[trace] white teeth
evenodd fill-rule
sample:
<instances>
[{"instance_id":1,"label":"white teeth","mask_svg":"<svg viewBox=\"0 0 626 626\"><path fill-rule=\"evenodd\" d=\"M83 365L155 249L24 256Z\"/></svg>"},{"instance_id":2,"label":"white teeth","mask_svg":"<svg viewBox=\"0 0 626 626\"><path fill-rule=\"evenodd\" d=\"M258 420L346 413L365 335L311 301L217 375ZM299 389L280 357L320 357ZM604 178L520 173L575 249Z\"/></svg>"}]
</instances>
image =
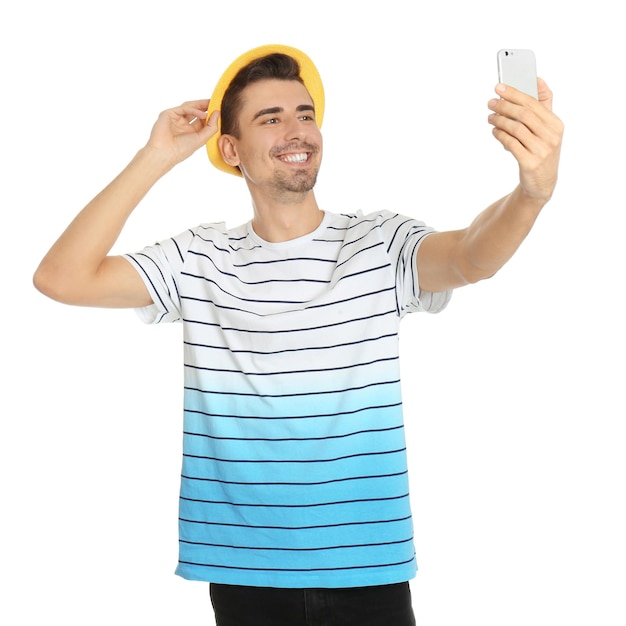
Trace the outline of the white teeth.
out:
<instances>
[{"instance_id":1,"label":"white teeth","mask_svg":"<svg viewBox=\"0 0 626 626\"><path fill-rule=\"evenodd\" d=\"M307 159L307 154L305 153L302 153L298 154L294 154L283 157L283 160L287 162L296 163L305 162Z\"/></svg>"}]
</instances>

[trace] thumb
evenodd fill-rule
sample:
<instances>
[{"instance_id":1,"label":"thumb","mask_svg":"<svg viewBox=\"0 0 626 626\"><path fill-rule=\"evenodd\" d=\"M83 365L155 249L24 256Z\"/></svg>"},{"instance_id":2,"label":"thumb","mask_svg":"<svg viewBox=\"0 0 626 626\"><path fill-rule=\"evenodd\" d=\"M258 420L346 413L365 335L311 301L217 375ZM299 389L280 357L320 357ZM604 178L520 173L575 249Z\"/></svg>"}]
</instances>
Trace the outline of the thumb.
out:
<instances>
[{"instance_id":1,"label":"thumb","mask_svg":"<svg viewBox=\"0 0 626 626\"><path fill-rule=\"evenodd\" d=\"M207 143L212 136L218 131L218 126L217 121L219 117L219 112L215 110L202 126L195 130L191 135L187 135L190 139L192 136L194 145L200 146ZM199 124L203 121L195 117L190 123Z\"/></svg>"},{"instance_id":2,"label":"thumb","mask_svg":"<svg viewBox=\"0 0 626 626\"><path fill-rule=\"evenodd\" d=\"M540 78L537 79L538 89L538 98L539 102L545 106L548 110L552 111L553 94L544 80Z\"/></svg>"},{"instance_id":3,"label":"thumb","mask_svg":"<svg viewBox=\"0 0 626 626\"><path fill-rule=\"evenodd\" d=\"M215 110L217 111L213 111L207 120L205 126L201 129L200 134L204 135L206 142L218 131L218 127L219 111Z\"/></svg>"}]
</instances>

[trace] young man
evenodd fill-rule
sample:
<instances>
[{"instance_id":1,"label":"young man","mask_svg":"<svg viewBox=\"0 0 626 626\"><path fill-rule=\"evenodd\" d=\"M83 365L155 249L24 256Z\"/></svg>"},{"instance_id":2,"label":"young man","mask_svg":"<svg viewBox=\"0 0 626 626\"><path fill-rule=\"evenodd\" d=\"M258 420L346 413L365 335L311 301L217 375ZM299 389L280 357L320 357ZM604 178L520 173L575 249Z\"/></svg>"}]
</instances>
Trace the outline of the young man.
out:
<instances>
[{"instance_id":1,"label":"young man","mask_svg":"<svg viewBox=\"0 0 626 626\"><path fill-rule=\"evenodd\" d=\"M397 340L399 320L410 311L440 312L447 304L452 290L491 276L516 252L555 187L563 125L551 111L552 94L540 79L539 101L509 87L497 86L498 98L489 102L494 135L519 161L520 183L510 194L488 207L464 230L437 233L416 220L384 211L369 215L342 215L319 209L313 191L322 155L323 86L314 64L302 51L274 44L253 49L235 60L222 76L210 101L190 102L160 114L149 140L124 171L83 209L46 255L35 275L35 286L48 296L70 304L109 307L135 307L146 322L183 321L185 349L184 454L180 502L180 557L177 573L185 578L209 581L218 625L275 624L414 624L407 581L416 574L400 389ZM252 198L253 216L249 223L230 230L220 223L206 223L134 255L107 256L129 215L158 178L206 143L211 162L221 170L244 177Z\"/></svg>"}]
</instances>

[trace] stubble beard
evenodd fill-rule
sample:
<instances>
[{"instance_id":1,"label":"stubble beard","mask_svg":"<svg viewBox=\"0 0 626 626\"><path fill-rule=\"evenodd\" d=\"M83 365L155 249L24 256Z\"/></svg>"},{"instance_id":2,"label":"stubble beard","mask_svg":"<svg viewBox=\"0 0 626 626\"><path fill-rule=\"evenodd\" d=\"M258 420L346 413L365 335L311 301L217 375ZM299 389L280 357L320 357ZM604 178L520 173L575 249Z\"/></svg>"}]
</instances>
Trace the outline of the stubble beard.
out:
<instances>
[{"instance_id":1,"label":"stubble beard","mask_svg":"<svg viewBox=\"0 0 626 626\"><path fill-rule=\"evenodd\" d=\"M319 170L319 163L314 167L312 166L305 169L295 169L289 173L282 170L276 170L273 177L272 186L274 190L278 195L286 194L306 194L313 189L316 183ZM298 147L305 151L310 152L313 158L319 151L319 147L311 144L304 144ZM288 150L288 148L277 148L275 151L280 153Z\"/></svg>"},{"instance_id":2,"label":"stubble beard","mask_svg":"<svg viewBox=\"0 0 626 626\"><path fill-rule=\"evenodd\" d=\"M283 172L276 172L273 182L273 189L277 192L301 194L305 194L312 190L316 184L319 168L296 171L289 175Z\"/></svg>"}]
</instances>

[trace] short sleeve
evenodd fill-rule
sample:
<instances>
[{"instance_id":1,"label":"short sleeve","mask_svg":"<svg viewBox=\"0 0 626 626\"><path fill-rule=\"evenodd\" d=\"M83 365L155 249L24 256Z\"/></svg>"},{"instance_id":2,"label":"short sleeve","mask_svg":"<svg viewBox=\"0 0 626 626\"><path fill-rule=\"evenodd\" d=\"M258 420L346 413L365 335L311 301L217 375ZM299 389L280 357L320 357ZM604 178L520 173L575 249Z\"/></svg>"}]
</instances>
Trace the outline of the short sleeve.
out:
<instances>
[{"instance_id":1,"label":"short sleeve","mask_svg":"<svg viewBox=\"0 0 626 626\"><path fill-rule=\"evenodd\" d=\"M153 304L135 310L142 321L149 324L181 321L181 304L178 286L178 278L184 264L186 255L194 236L194 231L188 230L179 235L147 247L136 253L123 255L137 270L144 282L153 300Z\"/></svg>"},{"instance_id":2,"label":"short sleeve","mask_svg":"<svg viewBox=\"0 0 626 626\"><path fill-rule=\"evenodd\" d=\"M435 232L434 229L417 220L393 213L381 213L381 230L387 246L387 251L391 261L395 268L397 309L400 317L411 312L421 312L438 313L446 307L452 295L452 291L440 292L428 292L420 290L417 263L417 253L420 246L427 236Z\"/></svg>"}]
</instances>

